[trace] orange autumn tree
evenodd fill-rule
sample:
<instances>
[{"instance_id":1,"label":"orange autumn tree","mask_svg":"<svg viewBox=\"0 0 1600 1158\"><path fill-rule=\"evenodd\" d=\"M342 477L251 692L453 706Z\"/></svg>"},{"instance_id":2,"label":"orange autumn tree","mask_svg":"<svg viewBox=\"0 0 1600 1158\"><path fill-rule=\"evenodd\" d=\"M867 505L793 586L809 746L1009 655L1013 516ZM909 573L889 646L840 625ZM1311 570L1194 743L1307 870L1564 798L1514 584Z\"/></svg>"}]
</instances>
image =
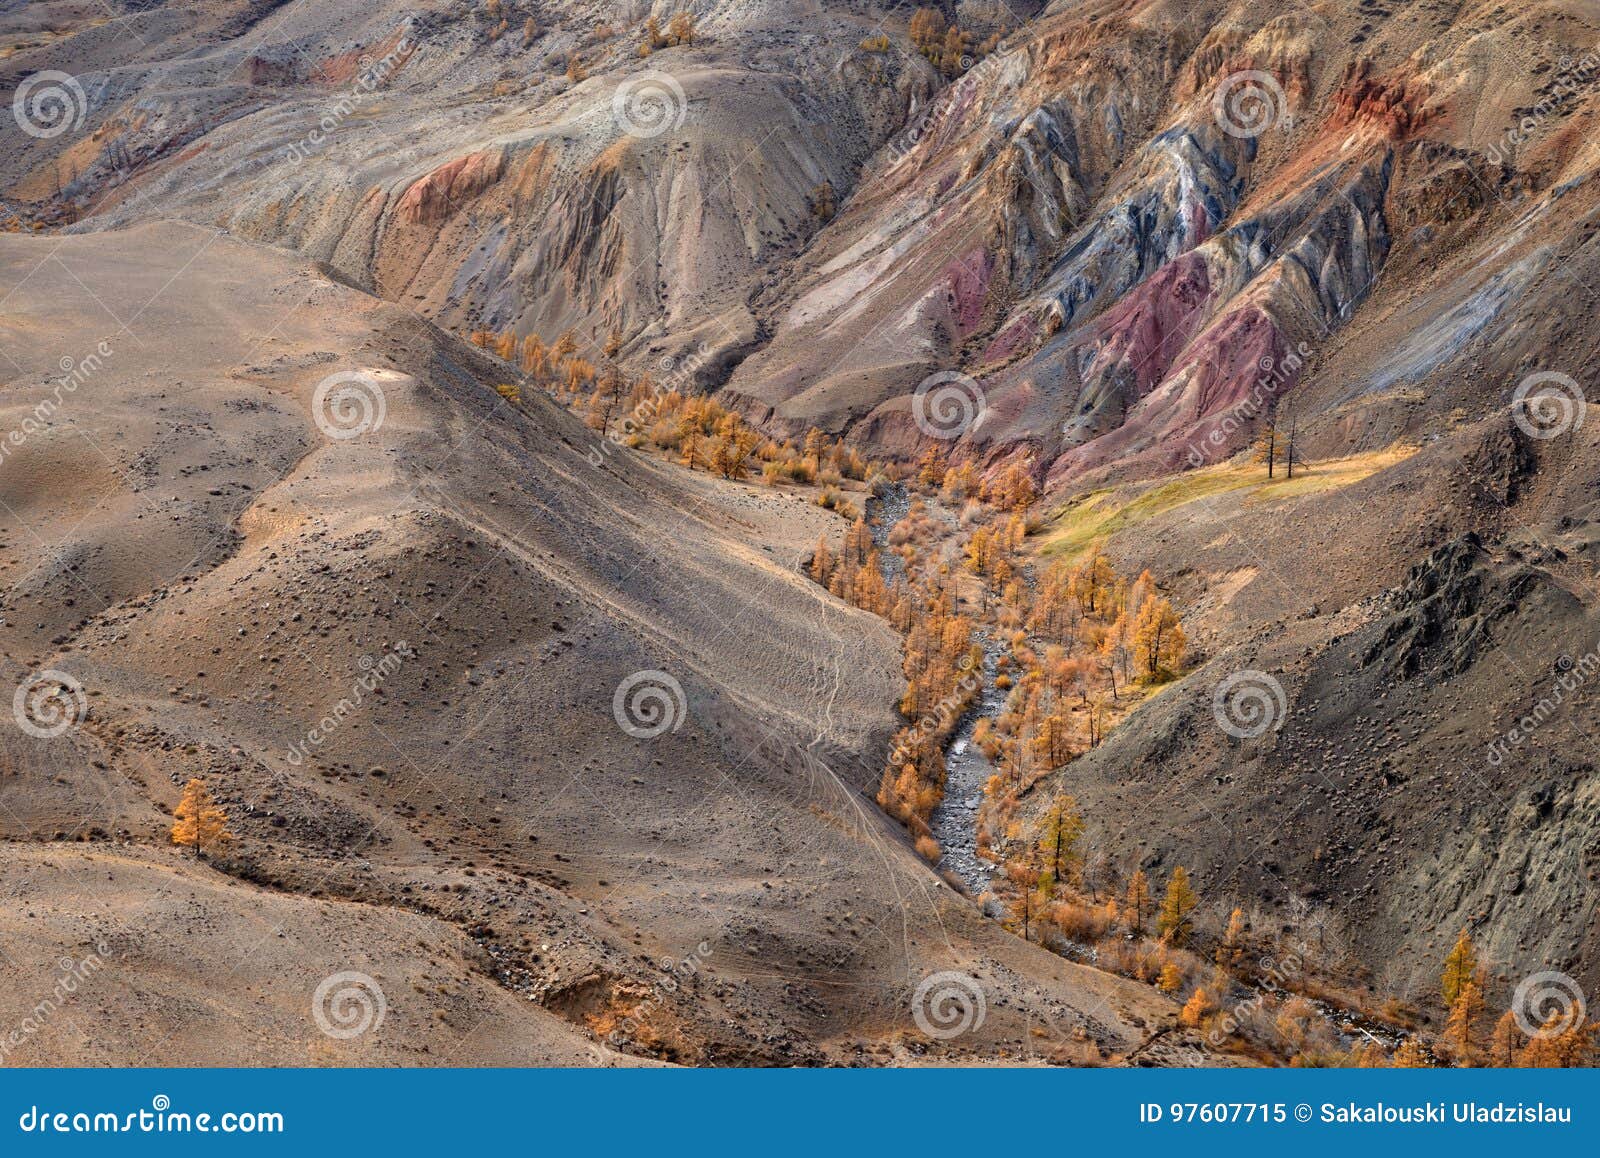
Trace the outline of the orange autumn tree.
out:
<instances>
[{"instance_id":1,"label":"orange autumn tree","mask_svg":"<svg viewBox=\"0 0 1600 1158\"><path fill-rule=\"evenodd\" d=\"M1076 881L1083 859L1083 853L1079 846L1086 825L1073 796L1064 794L1056 798L1044 819L1036 851L1043 858L1047 873L1055 884L1070 885Z\"/></svg>"},{"instance_id":2,"label":"orange autumn tree","mask_svg":"<svg viewBox=\"0 0 1600 1158\"><path fill-rule=\"evenodd\" d=\"M1002 510L1023 511L1036 500L1038 492L1029 467L1019 463L1013 463L988 485L987 496L991 503Z\"/></svg>"},{"instance_id":3,"label":"orange autumn tree","mask_svg":"<svg viewBox=\"0 0 1600 1158\"><path fill-rule=\"evenodd\" d=\"M202 856L215 851L233 837L227 826L226 814L215 803L210 791L201 780L192 777L186 785L174 814L175 820L169 836L175 845L193 847Z\"/></svg>"},{"instance_id":4,"label":"orange autumn tree","mask_svg":"<svg viewBox=\"0 0 1600 1158\"><path fill-rule=\"evenodd\" d=\"M1175 867L1169 881L1167 892L1157 917L1157 930L1162 940L1169 944L1180 947L1186 943L1193 929L1192 914L1199 902L1190 885L1186 869L1182 865Z\"/></svg>"},{"instance_id":5,"label":"orange autumn tree","mask_svg":"<svg viewBox=\"0 0 1600 1158\"><path fill-rule=\"evenodd\" d=\"M1136 869L1129 882L1125 907L1130 930L1136 938L1142 936L1144 931L1146 916L1152 909L1152 899L1148 878L1143 869Z\"/></svg>"},{"instance_id":6,"label":"orange autumn tree","mask_svg":"<svg viewBox=\"0 0 1600 1158\"><path fill-rule=\"evenodd\" d=\"M1462 989L1469 981L1473 980L1479 969L1478 957L1468 929L1463 928L1445 963L1441 978L1441 991L1444 1006L1448 1009L1455 1005Z\"/></svg>"},{"instance_id":7,"label":"orange autumn tree","mask_svg":"<svg viewBox=\"0 0 1600 1158\"><path fill-rule=\"evenodd\" d=\"M1455 1003L1450 1007L1446 1030L1444 1036L1458 1066L1465 1067L1476 1065L1482 1056L1481 1024L1487 1012L1482 986L1482 971L1466 981L1460 987Z\"/></svg>"},{"instance_id":8,"label":"orange autumn tree","mask_svg":"<svg viewBox=\"0 0 1600 1158\"><path fill-rule=\"evenodd\" d=\"M899 709L911 724L895 735L888 765L884 771L878 797L880 805L919 835L926 835L927 819L942 797L945 773L942 747L981 687L982 648L972 639L972 622L955 612L956 598L952 589L942 587L906 593L909 600L922 606L908 627L903 665L907 683ZM859 539L853 545L848 537L840 569L848 563L851 554L865 549Z\"/></svg>"},{"instance_id":9,"label":"orange autumn tree","mask_svg":"<svg viewBox=\"0 0 1600 1158\"><path fill-rule=\"evenodd\" d=\"M1584 1068L1594 1065L1596 1058L1596 1042L1597 1028L1572 1017L1569 1011L1553 1010L1539 1030L1515 1056L1514 1063L1518 1068Z\"/></svg>"},{"instance_id":10,"label":"orange autumn tree","mask_svg":"<svg viewBox=\"0 0 1600 1158\"><path fill-rule=\"evenodd\" d=\"M1179 1016L1180 1024L1193 1028L1200 1028L1217 1009L1217 1004L1208 994L1204 987L1198 987L1194 992L1182 1009Z\"/></svg>"},{"instance_id":11,"label":"orange autumn tree","mask_svg":"<svg viewBox=\"0 0 1600 1158\"><path fill-rule=\"evenodd\" d=\"M1143 677L1153 681L1162 675L1175 673L1181 664L1186 644L1185 636L1178 616L1168 600L1158 595L1145 598L1139 609L1133 632L1133 645L1135 665Z\"/></svg>"}]
</instances>

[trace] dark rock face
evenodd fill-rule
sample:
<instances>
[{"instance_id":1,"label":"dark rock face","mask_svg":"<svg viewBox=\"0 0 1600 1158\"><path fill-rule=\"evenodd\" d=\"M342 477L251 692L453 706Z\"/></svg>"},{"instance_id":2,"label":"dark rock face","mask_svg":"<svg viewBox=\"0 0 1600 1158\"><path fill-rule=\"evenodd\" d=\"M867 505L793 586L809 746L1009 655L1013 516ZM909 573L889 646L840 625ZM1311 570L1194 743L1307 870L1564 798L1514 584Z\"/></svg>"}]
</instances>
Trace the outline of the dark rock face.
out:
<instances>
[{"instance_id":1,"label":"dark rock face","mask_svg":"<svg viewBox=\"0 0 1600 1158\"><path fill-rule=\"evenodd\" d=\"M1434 551L1427 559L1413 567L1404 586L1393 596L1398 609L1363 657L1363 664L1382 663L1392 679L1408 679L1421 673L1426 659L1429 674L1443 677L1459 674L1473 663L1492 623L1515 609L1515 599L1535 579L1530 571L1520 570L1516 577L1497 587L1492 600L1487 597L1491 571L1477 535L1469 533Z\"/></svg>"}]
</instances>

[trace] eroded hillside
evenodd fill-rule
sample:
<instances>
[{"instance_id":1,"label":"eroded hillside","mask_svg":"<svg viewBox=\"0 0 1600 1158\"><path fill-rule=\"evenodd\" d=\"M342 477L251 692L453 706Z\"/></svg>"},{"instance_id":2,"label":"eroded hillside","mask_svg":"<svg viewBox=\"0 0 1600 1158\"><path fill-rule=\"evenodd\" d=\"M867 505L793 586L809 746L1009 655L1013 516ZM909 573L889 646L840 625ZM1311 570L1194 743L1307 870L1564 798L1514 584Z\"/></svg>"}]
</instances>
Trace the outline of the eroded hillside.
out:
<instances>
[{"instance_id":1,"label":"eroded hillside","mask_svg":"<svg viewBox=\"0 0 1600 1158\"><path fill-rule=\"evenodd\" d=\"M1171 1005L1145 989L1062 961L1009 937L933 876L865 796L894 723L899 651L888 626L825 596L800 574L796 561L836 516L744 484L717 484L621 453L541 398L513 408L494 391L498 366L469 345L284 255L191 226L159 225L75 238L0 239L6 310L0 342L17 367L6 388L0 496L6 515L2 655L10 682L32 690L2 741L7 957L37 964L92 951L105 963L73 1007L87 1038L59 1048L41 1032L33 1061L138 1061L246 1061L569 1062L610 1052L702 1062L883 1061L899 1055L918 981L945 968L986 978L993 1008L963 1053L997 1056L1021 1043L1023 1008L1060 1025L1030 1047L1093 1060L1134 1050L1171 1017ZM357 972L385 995L386 1032L329 1038L310 1013L323 980ZM203 860L167 841L181 789L193 778L209 785L236 838ZM254 1027L247 1044L222 1027L243 1019ZM21 984L11 990L19 1018L34 998Z\"/></svg>"},{"instance_id":2,"label":"eroded hillside","mask_svg":"<svg viewBox=\"0 0 1600 1158\"><path fill-rule=\"evenodd\" d=\"M17 747L17 833L63 832L98 807L103 838L154 842L186 775L229 773L263 881L301 902L335 868L341 896L426 913L464 909L504 981L537 976L547 1040L650 987L637 955L680 957L698 944L697 903L737 917L740 972L711 1003L671 1003L677 1056L706 1060L846 1057L888 1037L898 1006L837 1000L833 944L858 945L849 984L887 993L938 960L945 931L1085 1012L1080 985L1112 986L1123 1004L1088 1031L1105 1057L1123 1055L1166 1002L1022 947L947 893L867 801L898 718L900 640L796 574L832 518L783 494L724 487L619 448L591 467L594 434L533 395L566 386L516 356L527 338L716 402L777 441L824 431L914 483L928 454L963 478L940 546L958 568L976 518L958 505L1015 471L1037 492L1016 562L1024 586L1098 548L1128 578L1148 572L1181 610L1190 648L1181 676L1019 795L1015 854L1060 791L1077 794L1094 847L1124 873L1193 871L1210 935L1239 907L1319 915L1349 976L1369 994L1432 1001L1440 956L1464 926L1484 945L1501 988L1548 967L1594 985L1597 841L1591 730L1600 432L1585 416L1598 378L1600 9L1588 2L1093 0L940 6L946 38L918 41L909 6L868 3L235 3L103 11L27 3L0 21L0 89L60 69L66 109L0 141L1 216L46 238L10 241L6 398L26 414L61 356L80 363L101 329L134 335L164 271L210 300L203 317L169 313L158 331L196 335L178 354L118 341L112 410L66 410L103 453L61 426L0 464L8 511L6 649L20 673L88 654L105 678L83 734L85 774L60 776L47 748ZM267 761L315 717L328 679L399 638L426 660L402 663L373 718L291 774ZM650 667L676 671L690 707L680 753L617 748L608 689ZM306 418L311 385L351 361L388 376L386 439L325 446ZM493 873L533 872L541 920L601 931L579 957L505 944L491 914L524 891ZM1266 475L1250 450L1266 429L1293 440L1294 479ZM517 677L518 695L462 744L451 728ZM1241 678L1267 726L1224 725ZM505 362L447 338L428 324L505 343ZM545 799L522 790L527 770L572 784ZM527 387L527 414L491 393L511 378ZM428 654L399 607L445 638ZM379 723L416 766L380 752Z\"/></svg>"}]
</instances>

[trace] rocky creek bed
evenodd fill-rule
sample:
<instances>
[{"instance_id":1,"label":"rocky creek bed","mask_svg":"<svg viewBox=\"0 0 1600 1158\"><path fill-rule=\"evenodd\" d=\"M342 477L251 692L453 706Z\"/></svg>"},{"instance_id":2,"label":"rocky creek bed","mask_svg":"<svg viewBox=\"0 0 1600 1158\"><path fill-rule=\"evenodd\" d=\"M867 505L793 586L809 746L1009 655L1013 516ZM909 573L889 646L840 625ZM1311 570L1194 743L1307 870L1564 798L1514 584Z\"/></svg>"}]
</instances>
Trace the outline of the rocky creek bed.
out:
<instances>
[{"instance_id":1,"label":"rocky creek bed","mask_svg":"<svg viewBox=\"0 0 1600 1158\"><path fill-rule=\"evenodd\" d=\"M973 706L962 716L945 749L946 777L943 799L930 816L931 833L943 852L937 867L956 876L975 897L987 891L996 866L977 855L977 822L985 785L995 767L972 741L979 718L999 714L1007 694L996 686L997 665L1003 647L983 628L973 632L983 649L982 688ZM911 499L906 487L896 484L868 502L866 510L871 534L887 581L905 577L901 559L889 549L889 531L909 511Z\"/></svg>"}]
</instances>

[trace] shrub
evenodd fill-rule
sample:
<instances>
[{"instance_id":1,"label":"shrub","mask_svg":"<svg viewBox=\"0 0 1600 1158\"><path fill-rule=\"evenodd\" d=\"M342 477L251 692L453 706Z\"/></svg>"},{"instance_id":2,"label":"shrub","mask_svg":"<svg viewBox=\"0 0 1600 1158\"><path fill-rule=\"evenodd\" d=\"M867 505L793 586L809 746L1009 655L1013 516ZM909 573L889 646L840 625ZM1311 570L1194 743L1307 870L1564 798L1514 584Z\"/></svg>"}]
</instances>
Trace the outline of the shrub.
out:
<instances>
[{"instance_id":1,"label":"shrub","mask_svg":"<svg viewBox=\"0 0 1600 1158\"><path fill-rule=\"evenodd\" d=\"M1069 940L1083 944L1092 944L1104 937L1111 927L1111 920L1106 907L1066 900L1053 906L1048 915L1052 924Z\"/></svg>"}]
</instances>

